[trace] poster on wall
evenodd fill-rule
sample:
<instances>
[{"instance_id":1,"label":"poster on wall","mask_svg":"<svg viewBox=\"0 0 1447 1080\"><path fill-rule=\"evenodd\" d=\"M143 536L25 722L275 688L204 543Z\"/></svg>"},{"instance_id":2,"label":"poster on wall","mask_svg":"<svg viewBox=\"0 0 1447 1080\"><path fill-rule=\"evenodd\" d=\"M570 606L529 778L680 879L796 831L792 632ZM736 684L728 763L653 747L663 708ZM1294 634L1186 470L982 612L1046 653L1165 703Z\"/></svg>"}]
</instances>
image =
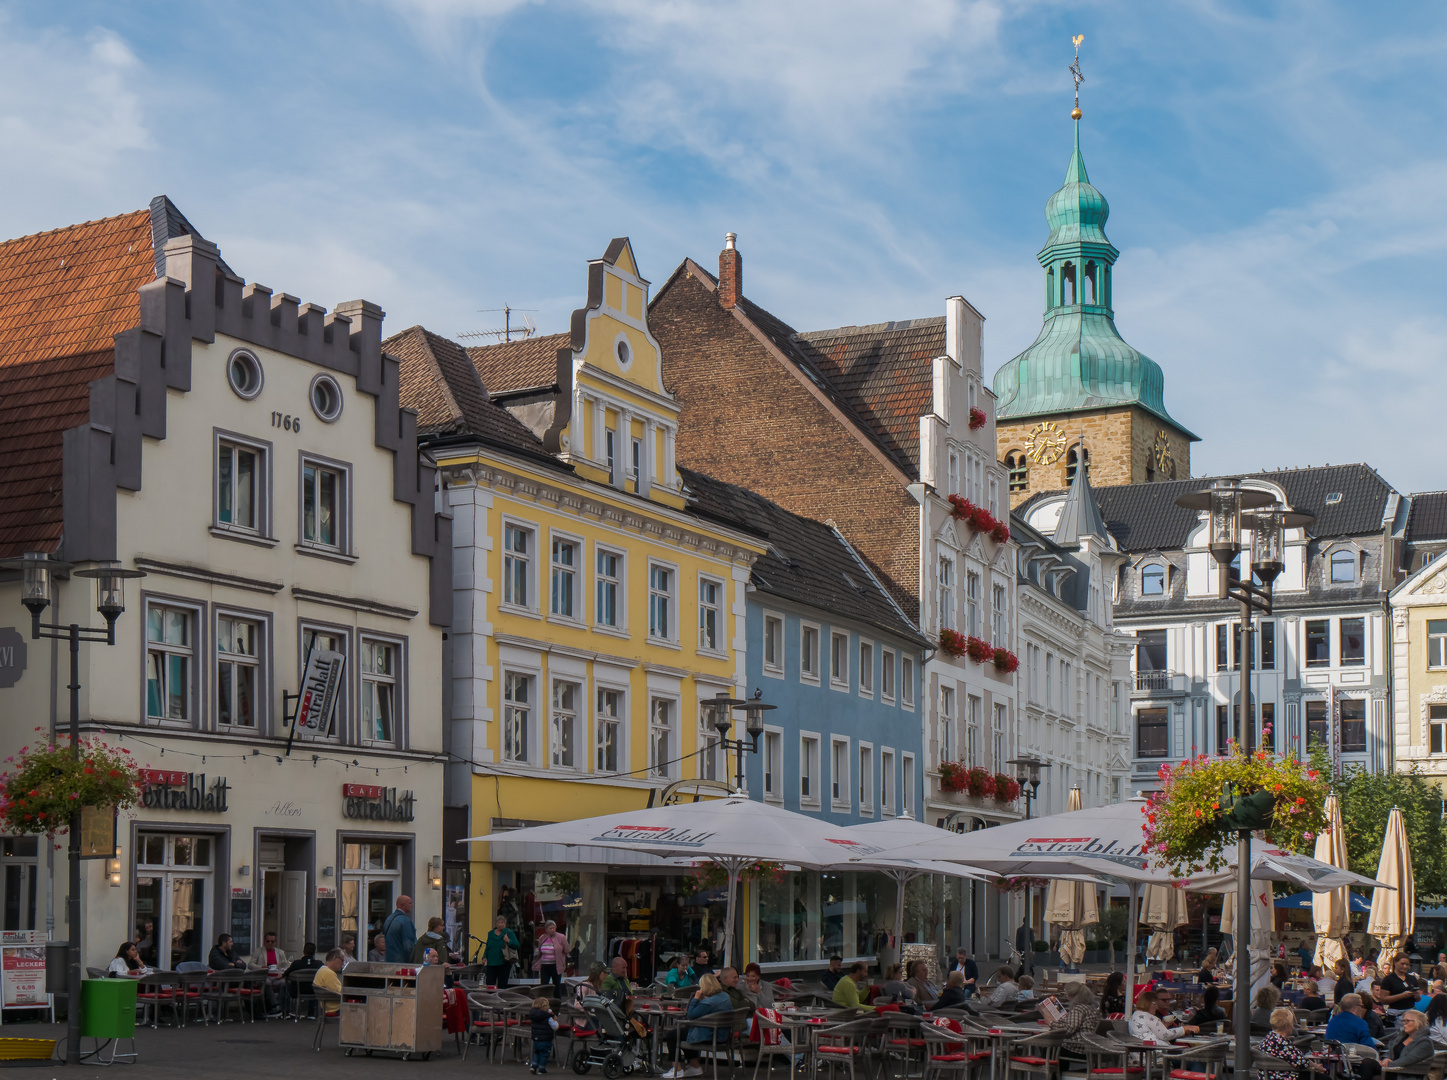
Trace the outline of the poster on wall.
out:
<instances>
[{"instance_id":1,"label":"poster on wall","mask_svg":"<svg viewBox=\"0 0 1447 1080\"><path fill-rule=\"evenodd\" d=\"M3 1006L7 1008L16 1007L32 1007L49 1004L45 988L46 974L45 946L41 945L0 946L0 984L3 988Z\"/></svg>"}]
</instances>

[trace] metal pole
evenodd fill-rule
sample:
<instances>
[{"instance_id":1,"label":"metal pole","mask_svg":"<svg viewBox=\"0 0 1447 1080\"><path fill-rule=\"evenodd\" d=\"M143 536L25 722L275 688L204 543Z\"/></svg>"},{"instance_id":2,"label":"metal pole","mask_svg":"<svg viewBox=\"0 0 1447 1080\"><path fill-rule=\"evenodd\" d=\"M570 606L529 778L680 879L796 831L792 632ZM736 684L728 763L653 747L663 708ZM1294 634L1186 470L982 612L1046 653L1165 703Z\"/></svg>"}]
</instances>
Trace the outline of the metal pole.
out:
<instances>
[{"instance_id":1,"label":"metal pole","mask_svg":"<svg viewBox=\"0 0 1447 1080\"><path fill-rule=\"evenodd\" d=\"M67 1025L67 1064L80 1065L81 950L80 945L81 919L81 843L80 839L81 815L78 808L68 818L69 840L69 895L67 903L68 932ZM79 658L80 626L72 622L69 627L70 665L70 730L73 757L78 761L80 757L80 703Z\"/></svg>"},{"instance_id":2,"label":"metal pole","mask_svg":"<svg viewBox=\"0 0 1447 1080\"><path fill-rule=\"evenodd\" d=\"M1249 1037L1250 995L1250 943L1252 899L1250 889L1251 836L1249 830L1240 830L1238 837L1236 956L1236 985L1233 997L1233 1031L1235 1038L1234 1070L1237 1077L1244 1078L1249 1075L1251 1060ZM1239 741L1248 759L1254 751L1254 714L1248 716L1251 706L1251 671L1254 665L1251 647L1251 629L1252 605L1243 599L1241 605L1241 640L1244 653L1241 684L1242 688Z\"/></svg>"}]
</instances>

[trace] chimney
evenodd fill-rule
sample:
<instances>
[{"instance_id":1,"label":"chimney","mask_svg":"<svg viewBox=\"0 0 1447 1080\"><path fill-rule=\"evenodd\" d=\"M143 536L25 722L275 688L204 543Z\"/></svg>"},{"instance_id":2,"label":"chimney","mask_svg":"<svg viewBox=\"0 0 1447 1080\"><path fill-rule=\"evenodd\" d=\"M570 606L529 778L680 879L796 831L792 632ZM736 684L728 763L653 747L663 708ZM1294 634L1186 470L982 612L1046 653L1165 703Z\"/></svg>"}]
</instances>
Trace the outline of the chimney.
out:
<instances>
[{"instance_id":1,"label":"chimney","mask_svg":"<svg viewBox=\"0 0 1447 1080\"><path fill-rule=\"evenodd\" d=\"M725 309L733 309L737 304L741 296L741 257L736 247L736 234L731 232L726 234L725 245L719 256L718 299L721 306Z\"/></svg>"}]
</instances>

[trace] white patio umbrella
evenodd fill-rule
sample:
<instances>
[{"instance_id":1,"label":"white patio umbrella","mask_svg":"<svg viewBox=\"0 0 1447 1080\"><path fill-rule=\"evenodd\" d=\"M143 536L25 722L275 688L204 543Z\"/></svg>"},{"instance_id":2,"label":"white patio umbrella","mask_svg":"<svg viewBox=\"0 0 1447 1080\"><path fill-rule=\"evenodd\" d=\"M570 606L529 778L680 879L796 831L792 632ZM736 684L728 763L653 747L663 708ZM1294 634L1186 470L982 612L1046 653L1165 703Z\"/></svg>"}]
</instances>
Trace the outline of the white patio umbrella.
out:
<instances>
[{"instance_id":1,"label":"white patio umbrella","mask_svg":"<svg viewBox=\"0 0 1447 1080\"><path fill-rule=\"evenodd\" d=\"M1083 882L1056 878L1051 880L1047 891L1045 918L1061 931L1058 948L1062 964L1069 967L1079 966L1086 950L1085 928L1100 921L1095 885ZM1068 795L1066 812L1074 812L1082 809L1082 797L1079 787L1072 787Z\"/></svg>"},{"instance_id":2,"label":"white patio umbrella","mask_svg":"<svg viewBox=\"0 0 1447 1080\"><path fill-rule=\"evenodd\" d=\"M1253 839L1250 878L1255 881L1286 881L1315 893L1352 885L1371 887L1381 886L1390 887L1389 883L1366 877L1308 856L1287 852L1264 840ZM1235 849L1230 847L1227 868L1217 873L1192 877L1187 887L1191 891L1213 893L1234 892L1237 862Z\"/></svg>"},{"instance_id":3,"label":"white patio umbrella","mask_svg":"<svg viewBox=\"0 0 1447 1080\"><path fill-rule=\"evenodd\" d=\"M1312 895L1313 922L1317 938L1314 962L1327 971L1331 971L1336 961L1346 956L1343 940L1347 932L1349 913L1349 891L1344 887L1328 891ZM1324 805L1329 827L1317 836L1314 854L1317 861L1344 868L1348 865L1340 806L1336 795L1329 795Z\"/></svg>"},{"instance_id":4,"label":"white patio umbrella","mask_svg":"<svg viewBox=\"0 0 1447 1080\"><path fill-rule=\"evenodd\" d=\"M1272 955L1271 940L1275 917L1272 885L1267 881L1254 881L1251 896L1250 936L1246 943L1251 973L1251 985L1245 997L1249 1004L1258 990L1270 980ZM1235 927L1235 883L1232 879L1225 892L1222 913L1222 926ZM1242 948L1242 943L1234 942L1234 948Z\"/></svg>"},{"instance_id":5,"label":"white patio umbrella","mask_svg":"<svg viewBox=\"0 0 1447 1080\"><path fill-rule=\"evenodd\" d=\"M1390 813L1377 872L1382 882L1391 888L1379 888L1374 891L1368 922L1368 932L1381 940L1383 955L1390 955L1403 949L1414 930L1415 910L1415 888L1410 849L1406 834L1403 816L1399 808L1394 807Z\"/></svg>"},{"instance_id":6,"label":"white patio umbrella","mask_svg":"<svg viewBox=\"0 0 1447 1080\"><path fill-rule=\"evenodd\" d=\"M777 862L815 869L842 864L852 856L867 858L878 855L880 848L819 820L736 795L722 799L634 810L468 838L465 842L534 843L643 852L666 858L685 858L713 861L727 870L728 878L724 956L732 959L734 917L738 880L743 869L755 861Z\"/></svg>"},{"instance_id":7,"label":"white patio umbrella","mask_svg":"<svg viewBox=\"0 0 1447 1080\"><path fill-rule=\"evenodd\" d=\"M1153 931L1147 943L1147 959L1165 961L1174 955L1174 931L1189 920L1185 892L1172 886L1147 885L1143 899L1142 924L1151 927Z\"/></svg>"}]
</instances>

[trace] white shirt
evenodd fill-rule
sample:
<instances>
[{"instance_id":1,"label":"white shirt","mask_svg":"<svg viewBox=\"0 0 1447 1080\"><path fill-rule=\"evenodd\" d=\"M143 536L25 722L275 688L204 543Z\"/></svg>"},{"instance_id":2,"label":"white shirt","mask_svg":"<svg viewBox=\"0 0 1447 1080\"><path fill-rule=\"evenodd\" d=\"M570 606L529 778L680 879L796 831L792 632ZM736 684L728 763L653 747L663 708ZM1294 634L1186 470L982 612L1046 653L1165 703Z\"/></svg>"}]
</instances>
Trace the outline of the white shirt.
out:
<instances>
[{"instance_id":1,"label":"white shirt","mask_svg":"<svg viewBox=\"0 0 1447 1080\"><path fill-rule=\"evenodd\" d=\"M124 977L137 977L151 973L153 969L144 965L133 971L123 958L117 957L110 962L107 970L109 974Z\"/></svg>"},{"instance_id":2,"label":"white shirt","mask_svg":"<svg viewBox=\"0 0 1447 1080\"><path fill-rule=\"evenodd\" d=\"M1142 1009L1138 1009L1130 1014L1128 1029L1132 1036L1142 1041L1169 1042L1186 1033L1184 1027L1168 1028L1160 1018L1149 1012Z\"/></svg>"}]
</instances>

